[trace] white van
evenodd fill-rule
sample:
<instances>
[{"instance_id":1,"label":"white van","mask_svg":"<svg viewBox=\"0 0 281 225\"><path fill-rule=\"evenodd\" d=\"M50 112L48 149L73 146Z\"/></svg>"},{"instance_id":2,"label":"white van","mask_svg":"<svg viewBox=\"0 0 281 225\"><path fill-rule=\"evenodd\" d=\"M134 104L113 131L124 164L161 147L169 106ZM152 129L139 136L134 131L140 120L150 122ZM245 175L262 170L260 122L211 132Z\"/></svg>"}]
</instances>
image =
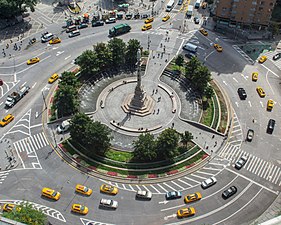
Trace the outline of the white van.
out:
<instances>
[{"instance_id":1,"label":"white van","mask_svg":"<svg viewBox=\"0 0 281 225\"><path fill-rule=\"evenodd\" d=\"M57 132L59 133L63 133L67 131L69 129L70 125L70 119L63 121L57 128Z\"/></svg>"},{"instance_id":2,"label":"white van","mask_svg":"<svg viewBox=\"0 0 281 225\"><path fill-rule=\"evenodd\" d=\"M190 43L186 43L183 47L183 49L191 52L196 53L198 48L199 47L195 45Z\"/></svg>"},{"instance_id":3,"label":"white van","mask_svg":"<svg viewBox=\"0 0 281 225\"><path fill-rule=\"evenodd\" d=\"M44 35L41 37L41 41L44 42L42 43L50 41L54 36L52 33L48 33Z\"/></svg>"},{"instance_id":4,"label":"white van","mask_svg":"<svg viewBox=\"0 0 281 225\"><path fill-rule=\"evenodd\" d=\"M73 37L80 35L80 31L79 30L76 30L72 31L69 35L70 38Z\"/></svg>"}]
</instances>

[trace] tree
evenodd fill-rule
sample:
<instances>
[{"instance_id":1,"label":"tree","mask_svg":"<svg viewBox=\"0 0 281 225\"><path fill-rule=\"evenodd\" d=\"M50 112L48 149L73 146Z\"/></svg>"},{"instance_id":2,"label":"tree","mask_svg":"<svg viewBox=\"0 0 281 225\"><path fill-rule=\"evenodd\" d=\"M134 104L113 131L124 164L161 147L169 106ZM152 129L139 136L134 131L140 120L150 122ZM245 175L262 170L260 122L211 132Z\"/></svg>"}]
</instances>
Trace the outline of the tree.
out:
<instances>
[{"instance_id":1,"label":"tree","mask_svg":"<svg viewBox=\"0 0 281 225\"><path fill-rule=\"evenodd\" d=\"M111 54L111 67L114 68L119 68L124 66L125 60L125 56L126 44L122 39L116 38L112 38L108 43L108 49L110 50Z\"/></svg>"},{"instance_id":2,"label":"tree","mask_svg":"<svg viewBox=\"0 0 281 225\"><path fill-rule=\"evenodd\" d=\"M70 123L70 129L69 127L71 137L73 141L80 144L86 148L82 151L85 151L84 154L90 157L95 157L95 154L99 154L103 155L105 152L110 146L110 141L111 137L110 135L110 131L106 125L104 125L97 121L93 122L86 114L82 113L78 113L73 116L73 117Z\"/></svg>"},{"instance_id":3,"label":"tree","mask_svg":"<svg viewBox=\"0 0 281 225\"><path fill-rule=\"evenodd\" d=\"M212 79L211 80L211 75L207 67L205 66L198 66L198 67L194 72L192 77L191 78L191 82L195 88L199 93L204 94L205 89L208 87L209 83Z\"/></svg>"},{"instance_id":4,"label":"tree","mask_svg":"<svg viewBox=\"0 0 281 225\"><path fill-rule=\"evenodd\" d=\"M84 75L90 74L88 75L94 74L101 69L99 67L98 57L96 53L97 52L95 52L91 50L86 50L79 56L75 59L75 64L79 65L81 69L81 73Z\"/></svg>"},{"instance_id":5,"label":"tree","mask_svg":"<svg viewBox=\"0 0 281 225\"><path fill-rule=\"evenodd\" d=\"M86 130L84 134L91 144L89 147L96 153L102 155L104 155L106 151L107 151L111 144L110 143L111 138L110 134L110 130L107 126L103 124L98 121L93 121L95 122L90 123Z\"/></svg>"},{"instance_id":6,"label":"tree","mask_svg":"<svg viewBox=\"0 0 281 225\"><path fill-rule=\"evenodd\" d=\"M204 96L209 99L213 97L214 93L214 91L212 87L212 86L209 85L205 88L204 92Z\"/></svg>"},{"instance_id":7,"label":"tree","mask_svg":"<svg viewBox=\"0 0 281 225\"><path fill-rule=\"evenodd\" d=\"M47 216L40 210L34 209L31 203L26 202L24 203L23 203L18 206L16 206L15 210L13 210L9 212L3 212L3 217L10 219L29 225L45 225L47 222Z\"/></svg>"},{"instance_id":8,"label":"tree","mask_svg":"<svg viewBox=\"0 0 281 225\"><path fill-rule=\"evenodd\" d=\"M34 8L39 1L37 0L0 0L0 18L13 18L13 17L21 15L21 13L26 12L28 8L33 12L35 11L35 8Z\"/></svg>"},{"instance_id":9,"label":"tree","mask_svg":"<svg viewBox=\"0 0 281 225\"><path fill-rule=\"evenodd\" d=\"M82 113L76 113L72 118L70 122L70 126L69 129L71 138L76 142L88 145L86 138L84 134L84 131L87 130L87 127L92 121L86 114Z\"/></svg>"},{"instance_id":10,"label":"tree","mask_svg":"<svg viewBox=\"0 0 281 225\"><path fill-rule=\"evenodd\" d=\"M184 131L186 132L180 134L181 142L186 148L188 143L189 142L193 139L192 133L191 133L187 131Z\"/></svg>"},{"instance_id":11,"label":"tree","mask_svg":"<svg viewBox=\"0 0 281 225\"><path fill-rule=\"evenodd\" d=\"M175 64L179 67L183 66L184 60L184 59L183 55L179 54L176 58L175 60Z\"/></svg>"},{"instance_id":12,"label":"tree","mask_svg":"<svg viewBox=\"0 0 281 225\"><path fill-rule=\"evenodd\" d=\"M74 87L76 89L78 89L80 85L80 83L74 73L65 71L61 74L59 85L60 86L64 86L68 85Z\"/></svg>"},{"instance_id":13,"label":"tree","mask_svg":"<svg viewBox=\"0 0 281 225\"><path fill-rule=\"evenodd\" d=\"M59 118L66 116L69 116L77 112L78 112L79 107L78 90L75 88L69 85L59 85L59 87L58 92L57 90L54 100L56 110L57 108L57 113Z\"/></svg>"},{"instance_id":14,"label":"tree","mask_svg":"<svg viewBox=\"0 0 281 225\"><path fill-rule=\"evenodd\" d=\"M196 57L192 57L190 61L186 63L185 68L185 77L188 79L192 79L196 70L201 64L201 63Z\"/></svg>"},{"instance_id":15,"label":"tree","mask_svg":"<svg viewBox=\"0 0 281 225\"><path fill-rule=\"evenodd\" d=\"M94 51L96 55L96 59L97 65L100 71L102 71L109 68L111 63L111 53L109 49L105 43L96 43L98 44L94 46Z\"/></svg>"},{"instance_id":16,"label":"tree","mask_svg":"<svg viewBox=\"0 0 281 225\"><path fill-rule=\"evenodd\" d=\"M158 158L161 159L171 159L179 155L178 149L177 148L179 141L179 135L176 130L171 128L167 128L158 136L156 144L157 146L157 150Z\"/></svg>"},{"instance_id":17,"label":"tree","mask_svg":"<svg viewBox=\"0 0 281 225\"><path fill-rule=\"evenodd\" d=\"M126 66L129 68L134 68L136 67L137 59L137 53L141 46L139 41L135 39L130 39L127 44L125 55Z\"/></svg>"},{"instance_id":18,"label":"tree","mask_svg":"<svg viewBox=\"0 0 281 225\"><path fill-rule=\"evenodd\" d=\"M138 138L138 139L133 142L134 150L134 158L139 160L147 162L148 161L153 161L157 158L156 147L156 143L153 135L149 133L144 133L146 134L141 134Z\"/></svg>"}]
</instances>

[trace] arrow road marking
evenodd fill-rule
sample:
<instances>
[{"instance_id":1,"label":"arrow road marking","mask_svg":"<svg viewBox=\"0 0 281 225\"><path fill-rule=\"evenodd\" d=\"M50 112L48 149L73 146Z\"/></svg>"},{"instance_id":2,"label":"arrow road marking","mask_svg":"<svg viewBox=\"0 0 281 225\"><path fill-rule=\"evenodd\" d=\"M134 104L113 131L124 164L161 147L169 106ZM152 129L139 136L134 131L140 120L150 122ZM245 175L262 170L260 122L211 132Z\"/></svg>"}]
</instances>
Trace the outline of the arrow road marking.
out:
<instances>
[{"instance_id":1,"label":"arrow road marking","mask_svg":"<svg viewBox=\"0 0 281 225\"><path fill-rule=\"evenodd\" d=\"M171 215L166 216L165 215L164 220L168 220L170 218L174 218L178 215L174 214L173 214Z\"/></svg>"},{"instance_id":2,"label":"arrow road marking","mask_svg":"<svg viewBox=\"0 0 281 225\"><path fill-rule=\"evenodd\" d=\"M251 108L252 106L250 101L249 100L248 102L250 106Z\"/></svg>"},{"instance_id":3,"label":"arrow road marking","mask_svg":"<svg viewBox=\"0 0 281 225\"><path fill-rule=\"evenodd\" d=\"M239 106L238 102L235 102L236 106L239 107Z\"/></svg>"},{"instance_id":4,"label":"arrow road marking","mask_svg":"<svg viewBox=\"0 0 281 225\"><path fill-rule=\"evenodd\" d=\"M158 203L161 204L166 204L170 201L165 200L161 202Z\"/></svg>"},{"instance_id":5,"label":"arrow road marking","mask_svg":"<svg viewBox=\"0 0 281 225\"><path fill-rule=\"evenodd\" d=\"M227 85L226 81L223 81L223 82L227 87Z\"/></svg>"},{"instance_id":6,"label":"arrow road marking","mask_svg":"<svg viewBox=\"0 0 281 225\"><path fill-rule=\"evenodd\" d=\"M263 103L264 102L260 101L261 106L263 107Z\"/></svg>"},{"instance_id":7,"label":"arrow road marking","mask_svg":"<svg viewBox=\"0 0 281 225\"><path fill-rule=\"evenodd\" d=\"M111 224L95 221L81 218L80 219L83 224L84 225L91 225L89 224L96 225L102 225L100 224L105 225L113 225L115 224Z\"/></svg>"},{"instance_id":8,"label":"arrow road marking","mask_svg":"<svg viewBox=\"0 0 281 225\"><path fill-rule=\"evenodd\" d=\"M65 52L63 51L58 51L56 55L57 56L58 56L63 53Z\"/></svg>"}]
</instances>

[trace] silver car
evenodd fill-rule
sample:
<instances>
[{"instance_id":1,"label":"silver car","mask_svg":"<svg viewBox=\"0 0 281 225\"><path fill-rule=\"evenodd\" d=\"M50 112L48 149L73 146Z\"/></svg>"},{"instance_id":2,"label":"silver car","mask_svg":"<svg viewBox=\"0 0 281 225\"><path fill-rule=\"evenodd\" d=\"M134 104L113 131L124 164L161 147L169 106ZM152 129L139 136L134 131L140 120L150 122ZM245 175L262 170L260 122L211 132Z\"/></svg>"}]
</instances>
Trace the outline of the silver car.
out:
<instances>
[{"instance_id":1,"label":"silver car","mask_svg":"<svg viewBox=\"0 0 281 225\"><path fill-rule=\"evenodd\" d=\"M215 177L212 177L207 179L201 183L201 187L204 189L208 188L217 183L217 181Z\"/></svg>"},{"instance_id":2,"label":"silver car","mask_svg":"<svg viewBox=\"0 0 281 225\"><path fill-rule=\"evenodd\" d=\"M143 191L139 190L136 194L136 198L146 199L151 200L152 196L152 193L149 191Z\"/></svg>"},{"instance_id":3,"label":"silver car","mask_svg":"<svg viewBox=\"0 0 281 225\"><path fill-rule=\"evenodd\" d=\"M117 209L118 205L118 202L114 200L106 199L101 199L100 202L100 206L103 207L114 209Z\"/></svg>"}]
</instances>

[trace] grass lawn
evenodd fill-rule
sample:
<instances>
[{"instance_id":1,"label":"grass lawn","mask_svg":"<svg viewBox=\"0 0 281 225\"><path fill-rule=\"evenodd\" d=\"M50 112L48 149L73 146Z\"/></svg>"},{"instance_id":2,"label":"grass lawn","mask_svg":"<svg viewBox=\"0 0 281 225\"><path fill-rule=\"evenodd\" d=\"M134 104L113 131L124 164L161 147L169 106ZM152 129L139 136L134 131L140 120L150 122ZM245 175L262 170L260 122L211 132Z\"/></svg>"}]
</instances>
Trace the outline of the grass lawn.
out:
<instances>
[{"instance_id":1,"label":"grass lawn","mask_svg":"<svg viewBox=\"0 0 281 225\"><path fill-rule=\"evenodd\" d=\"M221 111L221 116L220 125L218 129L218 131L224 133L226 129L227 123L228 114L227 109L226 103L224 98L223 95L220 90L217 86L212 80L211 82L210 82L216 93L218 97L220 105Z\"/></svg>"},{"instance_id":2,"label":"grass lawn","mask_svg":"<svg viewBox=\"0 0 281 225\"><path fill-rule=\"evenodd\" d=\"M105 156L110 159L121 162L127 162L131 161L133 157L133 153L131 152L116 151L116 150L111 149L106 152Z\"/></svg>"},{"instance_id":3,"label":"grass lawn","mask_svg":"<svg viewBox=\"0 0 281 225\"><path fill-rule=\"evenodd\" d=\"M213 101L210 99L208 99L208 103L209 105L207 109L205 110L203 110L203 112L200 122L201 123L207 126L211 126L211 125L213 118L214 112Z\"/></svg>"}]
</instances>

